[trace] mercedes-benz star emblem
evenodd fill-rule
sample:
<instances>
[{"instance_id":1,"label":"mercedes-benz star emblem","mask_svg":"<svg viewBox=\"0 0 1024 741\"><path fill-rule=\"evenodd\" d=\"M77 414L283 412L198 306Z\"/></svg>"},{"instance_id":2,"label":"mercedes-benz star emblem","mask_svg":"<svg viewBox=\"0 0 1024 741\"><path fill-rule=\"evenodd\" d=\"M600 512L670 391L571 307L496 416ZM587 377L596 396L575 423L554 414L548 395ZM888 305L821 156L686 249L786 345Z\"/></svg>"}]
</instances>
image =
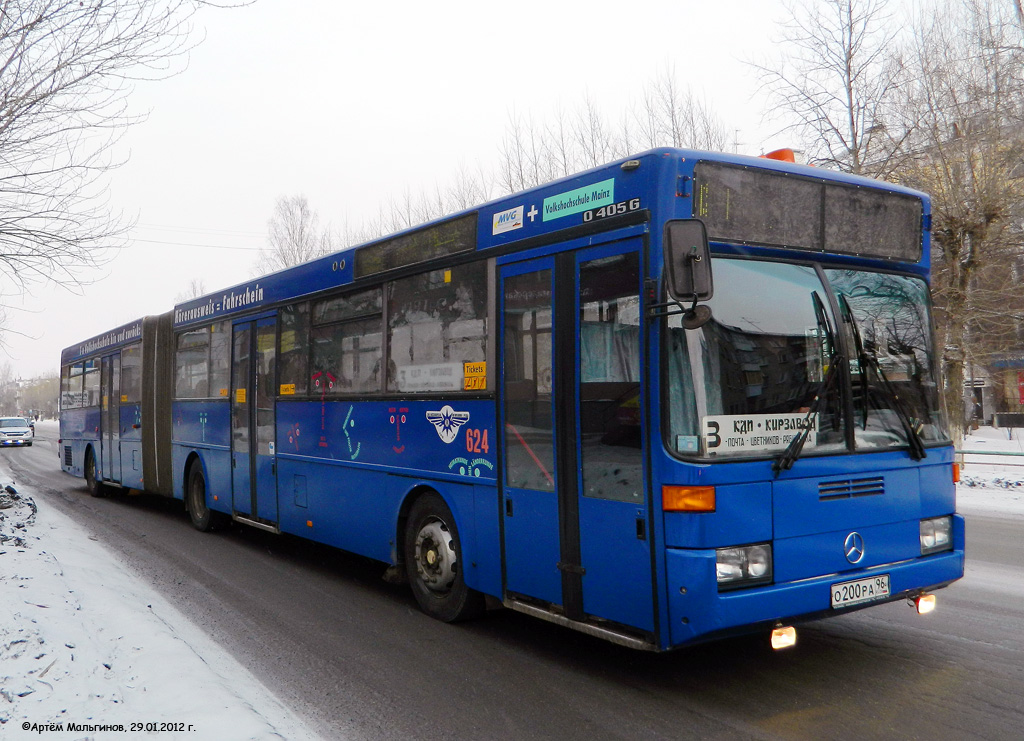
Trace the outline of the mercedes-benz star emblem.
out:
<instances>
[{"instance_id":1,"label":"mercedes-benz star emblem","mask_svg":"<svg viewBox=\"0 0 1024 741\"><path fill-rule=\"evenodd\" d=\"M845 538L844 548L844 552L847 559L851 564L855 564L861 561L864 555L865 546L863 537L857 532L852 532Z\"/></svg>"}]
</instances>

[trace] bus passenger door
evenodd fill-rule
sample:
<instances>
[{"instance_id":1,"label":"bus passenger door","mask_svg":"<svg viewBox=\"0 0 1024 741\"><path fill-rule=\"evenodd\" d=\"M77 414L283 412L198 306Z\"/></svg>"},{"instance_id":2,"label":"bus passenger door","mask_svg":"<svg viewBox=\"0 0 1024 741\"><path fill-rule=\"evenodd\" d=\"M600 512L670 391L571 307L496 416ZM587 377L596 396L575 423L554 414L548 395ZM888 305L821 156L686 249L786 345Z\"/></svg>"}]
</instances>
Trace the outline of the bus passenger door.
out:
<instances>
[{"instance_id":1,"label":"bus passenger door","mask_svg":"<svg viewBox=\"0 0 1024 741\"><path fill-rule=\"evenodd\" d=\"M501 430L503 450L503 537L506 595L513 599L546 602L570 619L610 621L649 632L654 630L654 598L649 496L644 472L646 437L643 433L642 372L641 239L634 239L501 267Z\"/></svg>"},{"instance_id":2,"label":"bus passenger door","mask_svg":"<svg viewBox=\"0 0 1024 741\"><path fill-rule=\"evenodd\" d=\"M654 595L649 491L645 474L647 431L643 400L643 313L641 297L641 239L631 239L579 252L576 256L575 335L576 345L573 362L559 365L563 372L575 374L575 418L577 431L579 531L581 562L583 569L583 607L585 614L654 632Z\"/></svg>"},{"instance_id":3,"label":"bus passenger door","mask_svg":"<svg viewBox=\"0 0 1024 741\"><path fill-rule=\"evenodd\" d=\"M561 479L561 472L556 466L555 407L559 401L552 383L552 368L554 356L554 259L546 259L508 266L502 269L502 342L500 435L503 441L503 537L506 591L556 605L562 605L561 544L560 524L563 519L556 485Z\"/></svg>"},{"instance_id":4,"label":"bus passenger door","mask_svg":"<svg viewBox=\"0 0 1024 741\"><path fill-rule=\"evenodd\" d=\"M121 482L120 433L120 352L101 358L101 429L100 434L101 458L101 469L104 480Z\"/></svg>"},{"instance_id":5,"label":"bus passenger door","mask_svg":"<svg viewBox=\"0 0 1024 741\"><path fill-rule=\"evenodd\" d=\"M273 527L279 520L277 495L275 438L276 422L274 384L276 333L276 318L270 318L236 323L233 328L232 379L231 401L232 411L232 454L233 510L236 515Z\"/></svg>"}]
</instances>

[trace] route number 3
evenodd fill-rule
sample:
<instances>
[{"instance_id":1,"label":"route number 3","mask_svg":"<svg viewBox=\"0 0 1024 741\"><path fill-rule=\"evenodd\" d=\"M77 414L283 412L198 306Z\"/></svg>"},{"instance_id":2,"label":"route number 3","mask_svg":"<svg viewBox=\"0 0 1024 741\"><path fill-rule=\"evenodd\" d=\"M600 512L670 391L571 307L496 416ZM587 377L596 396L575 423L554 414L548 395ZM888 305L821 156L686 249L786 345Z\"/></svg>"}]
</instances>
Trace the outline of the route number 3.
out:
<instances>
[{"instance_id":1,"label":"route number 3","mask_svg":"<svg viewBox=\"0 0 1024 741\"><path fill-rule=\"evenodd\" d=\"M705 435L707 439L707 445L708 449L718 448L721 443L721 437L718 433L720 432L720 426L718 422L708 421L706 425Z\"/></svg>"}]
</instances>

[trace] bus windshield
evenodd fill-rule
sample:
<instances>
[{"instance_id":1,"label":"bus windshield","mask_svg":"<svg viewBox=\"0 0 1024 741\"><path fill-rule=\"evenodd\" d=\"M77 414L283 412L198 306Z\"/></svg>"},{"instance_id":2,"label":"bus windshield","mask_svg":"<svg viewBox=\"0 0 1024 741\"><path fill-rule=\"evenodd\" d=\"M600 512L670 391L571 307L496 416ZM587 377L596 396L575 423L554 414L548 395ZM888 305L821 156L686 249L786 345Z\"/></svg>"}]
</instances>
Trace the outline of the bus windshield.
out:
<instances>
[{"instance_id":1,"label":"bus windshield","mask_svg":"<svg viewBox=\"0 0 1024 741\"><path fill-rule=\"evenodd\" d=\"M668 318L667 358L669 419L669 447L678 454L711 457L778 456L801 429L808 429L803 455L846 452L848 428L851 424L857 450L906 446L908 434L917 434L924 443L947 439L940 423L925 283L914 278L856 270L825 270L827 289L812 266L753 260L716 258L713 263L717 293L709 303L714 318L696 330L684 330L679 316ZM837 317L830 306L829 292L849 309ZM847 419L845 396L852 401L853 419ZM845 363L850 374L839 373Z\"/></svg>"},{"instance_id":2,"label":"bus windshield","mask_svg":"<svg viewBox=\"0 0 1024 741\"><path fill-rule=\"evenodd\" d=\"M923 442L944 441L948 439L939 410L939 392L935 370L934 350L931 339L927 288L923 281L911 277L855 270L829 270L824 271L842 306L848 307L852 315L841 323L850 352L850 367L855 414L855 440L858 448L874 448L906 445L908 438L899 414L906 417Z\"/></svg>"}]
</instances>

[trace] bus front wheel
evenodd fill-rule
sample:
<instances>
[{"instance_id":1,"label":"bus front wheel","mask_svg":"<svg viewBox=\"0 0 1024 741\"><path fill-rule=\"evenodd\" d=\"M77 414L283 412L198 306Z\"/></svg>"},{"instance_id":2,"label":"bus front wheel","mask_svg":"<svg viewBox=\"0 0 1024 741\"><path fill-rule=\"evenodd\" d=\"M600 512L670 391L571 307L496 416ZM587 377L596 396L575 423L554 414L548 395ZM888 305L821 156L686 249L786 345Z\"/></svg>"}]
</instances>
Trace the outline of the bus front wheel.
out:
<instances>
[{"instance_id":1,"label":"bus front wheel","mask_svg":"<svg viewBox=\"0 0 1024 741\"><path fill-rule=\"evenodd\" d=\"M226 519L224 514L210 509L207 504L205 479L201 464L197 461L192 464L189 470L187 489L187 507L193 527L202 532L207 532L221 527Z\"/></svg>"},{"instance_id":2,"label":"bus front wheel","mask_svg":"<svg viewBox=\"0 0 1024 741\"><path fill-rule=\"evenodd\" d=\"M103 497L105 494L105 488L101 481L98 480L96 474L96 466L94 454L92 448L89 448L86 453L85 464L85 478L88 490L91 496L96 497Z\"/></svg>"},{"instance_id":3,"label":"bus front wheel","mask_svg":"<svg viewBox=\"0 0 1024 741\"><path fill-rule=\"evenodd\" d=\"M484 610L483 594L467 587L465 581L461 545L454 518L448 506L438 494L431 492L419 497L412 506L406 525L404 544L404 553L407 575L415 597L422 610L430 616L445 622L453 622L479 616Z\"/></svg>"}]
</instances>

